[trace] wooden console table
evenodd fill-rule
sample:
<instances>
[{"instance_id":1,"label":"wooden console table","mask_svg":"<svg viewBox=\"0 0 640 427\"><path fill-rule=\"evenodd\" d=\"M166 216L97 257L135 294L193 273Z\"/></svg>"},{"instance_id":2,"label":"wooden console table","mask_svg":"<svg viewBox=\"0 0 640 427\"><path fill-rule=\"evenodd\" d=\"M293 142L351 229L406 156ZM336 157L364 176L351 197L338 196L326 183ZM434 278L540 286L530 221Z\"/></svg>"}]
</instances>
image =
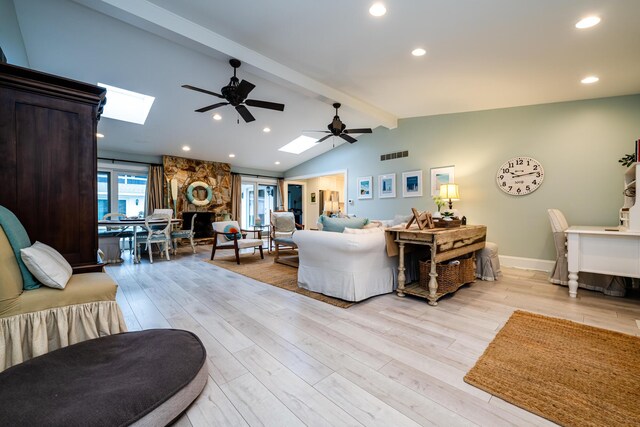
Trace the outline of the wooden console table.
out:
<instances>
[{"instance_id":1,"label":"wooden console table","mask_svg":"<svg viewBox=\"0 0 640 427\"><path fill-rule=\"evenodd\" d=\"M486 225L468 225L455 228L441 228L420 230L416 229L408 229L397 227L388 228L387 232L395 233L395 240L398 244L399 250L398 284L397 295L402 298L407 294L421 296L425 296L424 290L420 289L417 283L405 288L405 277L404 254L405 244L430 246L431 267L430 272L429 288L427 296L428 304L433 306L437 305L437 300L445 293L438 293L436 263L447 261L478 250L484 248L486 237Z\"/></svg>"}]
</instances>

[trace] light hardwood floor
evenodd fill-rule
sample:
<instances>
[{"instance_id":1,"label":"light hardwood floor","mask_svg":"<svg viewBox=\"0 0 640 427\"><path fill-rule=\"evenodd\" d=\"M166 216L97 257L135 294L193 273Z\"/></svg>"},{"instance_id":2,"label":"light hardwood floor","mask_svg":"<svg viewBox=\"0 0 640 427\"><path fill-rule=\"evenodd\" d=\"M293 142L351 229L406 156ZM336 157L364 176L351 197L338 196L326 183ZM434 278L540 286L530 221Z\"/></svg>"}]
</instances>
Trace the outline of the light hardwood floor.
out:
<instances>
[{"instance_id":1,"label":"light hardwood floor","mask_svg":"<svg viewBox=\"0 0 640 427\"><path fill-rule=\"evenodd\" d=\"M424 300L385 295L342 309L238 275L205 262L210 252L210 246L200 246L196 255L183 248L171 261L159 260L134 265L129 261L106 269L119 285L118 299L130 331L157 328L177 328L190 330L198 335L207 348L210 378L204 392L177 422L178 426L398 426L439 425L528 426L553 424L463 382L463 378L514 310L522 309L640 336L640 300L608 297L598 293L579 289L579 299L570 299L566 288L547 283L545 273L503 268L504 277L498 282L478 282L460 289L451 297L442 299L437 307L428 306Z\"/></svg>"}]
</instances>

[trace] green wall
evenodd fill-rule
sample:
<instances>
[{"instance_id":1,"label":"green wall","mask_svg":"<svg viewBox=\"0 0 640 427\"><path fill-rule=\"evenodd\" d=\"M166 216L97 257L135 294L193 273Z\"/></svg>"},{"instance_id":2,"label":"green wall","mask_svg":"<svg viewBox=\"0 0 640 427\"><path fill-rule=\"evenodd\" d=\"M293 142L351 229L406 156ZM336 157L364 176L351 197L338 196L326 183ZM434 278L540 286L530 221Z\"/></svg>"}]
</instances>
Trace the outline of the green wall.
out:
<instances>
[{"instance_id":1,"label":"green wall","mask_svg":"<svg viewBox=\"0 0 640 427\"><path fill-rule=\"evenodd\" d=\"M453 204L471 223L488 225L488 240L498 243L500 255L550 260L556 258L546 209L557 208L564 212L570 225L617 225L618 209L622 206L623 169L617 161L623 154L633 152L635 139L640 138L640 95L607 98L405 119L401 120L397 129L377 128L372 135L362 135L356 144L345 144L287 171L285 177L303 176L341 169L348 169L348 199L354 199L354 204L348 206L348 213L371 218L390 219L396 214L409 214L411 208L437 210L429 195L431 167L455 165L455 180L460 186L461 200ZM545 180L538 190L527 196L508 196L497 187L495 176L497 169L505 160L516 156L530 156L541 162L545 172ZM423 198L401 198L401 172L423 170ZM396 172L397 197L393 199L378 199L377 175ZM374 200L358 200L355 192L357 176L374 176ZM380 161L380 154L409 149L409 157L395 160Z\"/></svg>"},{"instance_id":2,"label":"green wall","mask_svg":"<svg viewBox=\"0 0 640 427\"><path fill-rule=\"evenodd\" d=\"M11 64L25 67L29 67L29 64L22 36L19 26L15 11L13 0L0 0L0 46L4 52L7 58L7 62Z\"/></svg>"}]
</instances>

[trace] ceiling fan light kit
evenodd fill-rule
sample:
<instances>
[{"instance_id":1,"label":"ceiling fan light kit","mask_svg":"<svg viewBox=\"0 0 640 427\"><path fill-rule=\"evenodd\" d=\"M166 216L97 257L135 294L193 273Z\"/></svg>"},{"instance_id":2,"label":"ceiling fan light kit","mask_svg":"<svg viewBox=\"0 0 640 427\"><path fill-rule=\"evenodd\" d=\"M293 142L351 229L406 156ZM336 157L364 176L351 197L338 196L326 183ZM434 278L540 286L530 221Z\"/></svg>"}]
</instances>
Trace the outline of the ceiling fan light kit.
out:
<instances>
[{"instance_id":1,"label":"ceiling fan light kit","mask_svg":"<svg viewBox=\"0 0 640 427\"><path fill-rule=\"evenodd\" d=\"M251 99L247 99L248 95L256 86L245 80L239 80L236 75L237 69L241 66L241 61L232 58L229 62L234 69L234 73L228 85L221 88L221 94L203 89L190 85L182 85L182 87L188 89L214 96L225 100L227 102L221 102L200 108L194 111L202 113L227 105L232 105L243 119L247 123L254 121L255 118L248 109L247 106L282 111L284 110L284 104Z\"/></svg>"},{"instance_id":2,"label":"ceiling fan light kit","mask_svg":"<svg viewBox=\"0 0 640 427\"><path fill-rule=\"evenodd\" d=\"M368 128L346 129L346 125L342 122L338 114L338 110L342 105L339 103L334 103L333 106L335 109L335 115L331 123L327 125L328 131L306 131L309 132L317 132L326 133L329 134L319 139L317 142L318 143L322 142L333 136L339 137L350 143L356 142L357 140L348 134L372 133L372 129Z\"/></svg>"}]
</instances>

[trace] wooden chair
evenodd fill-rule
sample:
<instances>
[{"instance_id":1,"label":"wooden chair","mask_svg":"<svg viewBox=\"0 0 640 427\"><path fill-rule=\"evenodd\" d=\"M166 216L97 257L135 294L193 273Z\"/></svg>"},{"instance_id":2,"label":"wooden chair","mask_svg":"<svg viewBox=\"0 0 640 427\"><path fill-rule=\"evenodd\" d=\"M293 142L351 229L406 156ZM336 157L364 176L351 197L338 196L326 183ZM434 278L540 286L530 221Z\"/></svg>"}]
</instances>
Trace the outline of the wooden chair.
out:
<instances>
[{"instance_id":1,"label":"wooden chair","mask_svg":"<svg viewBox=\"0 0 640 427\"><path fill-rule=\"evenodd\" d=\"M286 241L291 241L293 234L296 230L303 230L304 226L295 222L295 218L293 213L288 211L270 211L269 249L271 250L276 243L276 239L283 239ZM295 245L291 244L289 245L285 244L281 244L281 247L288 246L295 249Z\"/></svg>"},{"instance_id":2,"label":"wooden chair","mask_svg":"<svg viewBox=\"0 0 640 427\"><path fill-rule=\"evenodd\" d=\"M250 232L253 233L258 232L251 230L242 230L237 221L221 221L212 223L214 234L214 239L211 256L212 261L217 249L234 249L237 264L240 264L239 250L247 248L259 248L261 258L264 259L263 248L263 243L262 239L246 238L246 234Z\"/></svg>"},{"instance_id":3,"label":"wooden chair","mask_svg":"<svg viewBox=\"0 0 640 427\"><path fill-rule=\"evenodd\" d=\"M197 214L195 214L192 216L190 229L176 230L171 231L171 238L173 242L173 252L175 256L177 247L177 241L180 239L189 239L192 250L194 254L196 253L194 241L194 225Z\"/></svg>"},{"instance_id":4,"label":"wooden chair","mask_svg":"<svg viewBox=\"0 0 640 427\"><path fill-rule=\"evenodd\" d=\"M164 252L167 260L170 260L169 253L169 249L171 246L171 216L164 214L153 214L146 217L144 227L147 231L147 235L138 239L138 246L141 244L146 244L146 249L149 255L150 263L153 263L152 246L153 243L160 245L160 256ZM161 229L159 224L150 223L155 220L166 220L166 226L163 222Z\"/></svg>"}]
</instances>

